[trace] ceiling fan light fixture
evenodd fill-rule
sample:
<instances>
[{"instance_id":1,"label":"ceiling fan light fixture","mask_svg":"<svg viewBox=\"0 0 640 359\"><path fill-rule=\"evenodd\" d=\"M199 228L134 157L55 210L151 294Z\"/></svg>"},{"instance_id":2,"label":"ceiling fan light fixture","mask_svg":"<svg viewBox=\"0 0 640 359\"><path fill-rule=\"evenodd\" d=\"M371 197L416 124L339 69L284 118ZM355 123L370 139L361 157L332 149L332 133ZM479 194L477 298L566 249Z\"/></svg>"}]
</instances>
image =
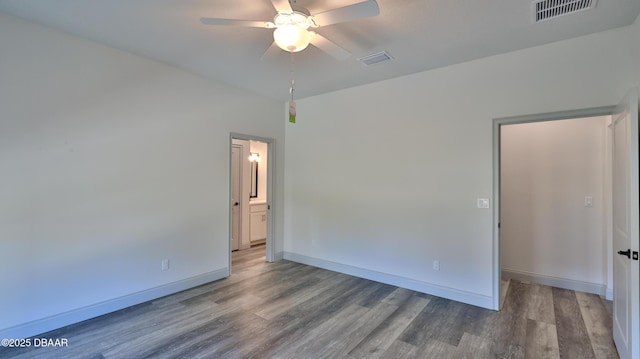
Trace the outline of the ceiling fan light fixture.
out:
<instances>
[{"instance_id":1,"label":"ceiling fan light fixture","mask_svg":"<svg viewBox=\"0 0 640 359\"><path fill-rule=\"evenodd\" d=\"M298 52L305 49L309 44L312 36L310 32L294 23L290 23L278 27L274 32L273 35L275 43L282 49L289 52Z\"/></svg>"},{"instance_id":2,"label":"ceiling fan light fixture","mask_svg":"<svg viewBox=\"0 0 640 359\"><path fill-rule=\"evenodd\" d=\"M278 27L283 26L289 24L294 24L304 29L308 29L313 22L311 21L309 16L303 13L295 11L291 13L279 13L275 16L274 21L275 26Z\"/></svg>"}]
</instances>

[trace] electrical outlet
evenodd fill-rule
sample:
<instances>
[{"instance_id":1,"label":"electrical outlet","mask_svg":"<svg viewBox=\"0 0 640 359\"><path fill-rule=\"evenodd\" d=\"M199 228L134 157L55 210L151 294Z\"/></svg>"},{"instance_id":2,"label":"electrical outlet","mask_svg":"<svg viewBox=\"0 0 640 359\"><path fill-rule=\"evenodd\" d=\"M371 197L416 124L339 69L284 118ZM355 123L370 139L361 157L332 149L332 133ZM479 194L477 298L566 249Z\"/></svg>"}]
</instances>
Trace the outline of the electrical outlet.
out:
<instances>
[{"instance_id":1,"label":"electrical outlet","mask_svg":"<svg viewBox=\"0 0 640 359\"><path fill-rule=\"evenodd\" d=\"M169 259L163 259L161 262L161 269L162 271L166 271L169 270Z\"/></svg>"},{"instance_id":2,"label":"electrical outlet","mask_svg":"<svg viewBox=\"0 0 640 359\"><path fill-rule=\"evenodd\" d=\"M434 260L433 263L433 270L439 271L440 269L440 264L438 260Z\"/></svg>"}]
</instances>

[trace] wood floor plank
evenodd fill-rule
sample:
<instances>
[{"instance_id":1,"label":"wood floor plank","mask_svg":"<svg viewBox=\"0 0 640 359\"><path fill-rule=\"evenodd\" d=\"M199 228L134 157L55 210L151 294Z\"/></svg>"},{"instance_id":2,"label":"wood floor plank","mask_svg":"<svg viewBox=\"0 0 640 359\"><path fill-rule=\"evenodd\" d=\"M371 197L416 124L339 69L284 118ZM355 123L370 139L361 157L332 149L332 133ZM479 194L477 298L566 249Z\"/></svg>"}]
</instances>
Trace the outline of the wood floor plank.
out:
<instances>
[{"instance_id":1,"label":"wood floor plank","mask_svg":"<svg viewBox=\"0 0 640 359\"><path fill-rule=\"evenodd\" d=\"M257 326L264 327L268 325L267 321L252 314L241 311L238 311L204 322L201 326L184 332L179 335L168 334L164 342L153 346L146 352L139 353L141 357L151 358L174 357L192 357L197 356L200 352L213 350L221 354L229 345L238 344L236 342L245 338L240 331L248 331L252 327ZM241 327L234 324L239 322L244 323Z\"/></svg>"},{"instance_id":2,"label":"wood floor plank","mask_svg":"<svg viewBox=\"0 0 640 359\"><path fill-rule=\"evenodd\" d=\"M221 317L255 307L263 303L262 299L252 296L245 296L235 302L230 304L217 306L213 311L210 306L203 304L193 305L195 306L186 308L191 309L195 312L187 317L162 318L157 324L153 326L153 330L146 330L144 334L133 337L126 341L113 346L102 352L107 358L114 357L126 357L132 349L143 357L155 348L166 344L172 337L184 335L186 333L197 329L211 321Z\"/></svg>"},{"instance_id":3,"label":"wood floor plank","mask_svg":"<svg viewBox=\"0 0 640 359\"><path fill-rule=\"evenodd\" d=\"M555 317L553 303L553 297L551 287L533 283L529 287L529 296L527 312L527 318L549 324L555 324Z\"/></svg>"},{"instance_id":4,"label":"wood floor plank","mask_svg":"<svg viewBox=\"0 0 640 359\"><path fill-rule=\"evenodd\" d=\"M30 358L34 357L39 358L79 358L96 356L115 346L120 345L126 346L149 333L151 328L156 328L160 319L156 313L151 312L147 315L135 316L129 319L123 318L117 323L108 323L105 327L100 324L108 321L105 316L88 321L82 325L82 331L78 332L73 331L58 335L56 331L43 334L37 337L56 338L68 338L70 346L53 350L46 348L39 350L34 349L34 353L25 357ZM173 323L189 320L194 317L202 318L207 308L183 308L172 311L166 311L167 316L165 318ZM126 349L128 351L138 349L134 347ZM1 350L0 357L4 356Z\"/></svg>"},{"instance_id":5,"label":"wood floor plank","mask_svg":"<svg viewBox=\"0 0 640 359\"><path fill-rule=\"evenodd\" d=\"M472 359L479 358L491 358L491 349L493 345L491 340L467 333L464 334L458 346L455 348L454 353L451 357L456 358Z\"/></svg>"},{"instance_id":6,"label":"wood floor plank","mask_svg":"<svg viewBox=\"0 0 640 359\"><path fill-rule=\"evenodd\" d=\"M352 304L362 293L366 293L366 288L370 286L369 281L362 280L348 276L342 275L336 277L341 281L329 289L306 301L296 305L286 312L274 318L276 320L282 316L301 319L297 325L289 327L272 334L269 338L269 342L248 353L245 358L253 358L276 357L282 349L286 349L294 343L304 340L310 331L322 324L336 313Z\"/></svg>"},{"instance_id":7,"label":"wood floor plank","mask_svg":"<svg viewBox=\"0 0 640 359\"><path fill-rule=\"evenodd\" d=\"M391 298L382 302L397 306L397 309L392 313L355 346L348 354L355 358L368 358L373 359L382 356L390 347L407 327L431 300L413 295L411 291L403 290L397 293Z\"/></svg>"},{"instance_id":8,"label":"wood floor plank","mask_svg":"<svg viewBox=\"0 0 640 359\"><path fill-rule=\"evenodd\" d=\"M411 290L403 288L396 288L384 298L383 297L382 301L394 305L400 305L406 302L410 297L415 296L415 292Z\"/></svg>"},{"instance_id":9,"label":"wood floor plank","mask_svg":"<svg viewBox=\"0 0 640 359\"><path fill-rule=\"evenodd\" d=\"M274 289L278 291L289 290L291 287L301 283L307 284L314 279L304 275L312 270L309 266L304 266L297 270L298 275L295 279L287 280L280 280L288 275L294 276L294 271L282 273L277 271L270 271L257 273L238 281L226 283L228 280L221 281L220 285L213 288L209 291L182 301L186 305L197 302L213 302L221 304L228 301L232 301L250 291L256 296L260 296L261 292L269 290L273 291Z\"/></svg>"},{"instance_id":10,"label":"wood floor plank","mask_svg":"<svg viewBox=\"0 0 640 359\"><path fill-rule=\"evenodd\" d=\"M214 326L219 323L210 323L213 330L203 339L182 347L180 351L172 351L172 357L185 358L198 358L196 357L211 358L213 357L222 358L226 357L239 358L243 357L238 355L238 349L248 345L256 340L253 334L269 327L272 324L250 312L236 312L231 314L221 317L215 321L220 323L220 327ZM178 338L178 341L182 341L187 338ZM155 358L155 355L150 355L149 358Z\"/></svg>"},{"instance_id":11,"label":"wood floor plank","mask_svg":"<svg viewBox=\"0 0 640 359\"><path fill-rule=\"evenodd\" d=\"M316 285L305 288L307 290L302 290L292 293L286 293L279 297L278 300L272 300L260 309L256 314L259 316L268 320L273 318L289 310L294 306L307 300L318 296L321 292L325 291L335 284L330 281L322 281L318 279Z\"/></svg>"},{"instance_id":12,"label":"wood floor plank","mask_svg":"<svg viewBox=\"0 0 640 359\"><path fill-rule=\"evenodd\" d=\"M447 308L446 314L441 322L442 326L435 336L433 336L433 339L453 346L458 346L461 339L464 333L464 328L466 324L467 311L471 306L466 304L454 301L449 301Z\"/></svg>"},{"instance_id":13,"label":"wood floor plank","mask_svg":"<svg viewBox=\"0 0 640 359\"><path fill-rule=\"evenodd\" d=\"M417 358L417 348L410 344L396 339L382 355L380 358L383 359L406 359Z\"/></svg>"},{"instance_id":14,"label":"wood floor plank","mask_svg":"<svg viewBox=\"0 0 640 359\"><path fill-rule=\"evenodd\" d=\"M528 319L527 324L527 334L525 348L525 358L530 359L557 359L560 357L556 326L553 324L549 324L544 322Z\"/></svg>"},{"instance_id":15,"label":"wood floor plank","mask_svg":"<svg viewBox=\"0 0 640 359\"><path fill-rule=\"evenodd\" d=\"M492 310L473 306L465 306L464 309L463 319L464 321L461 328L462 332L486 338L491 338L491 334L495 332L495 326L500 313Z\"/></svg>"},{"instance_id":16,"label":"wood floor plank","mask_svg":"<svg viewBox=\"0 0 640 359\"><path fill-rule=\"evenodd\" d=\"M256 327L245 335L251 339L241 343L241 344L228 349L224 354L215 352L210 356L222 359L251 358L252 356L257 358L264 357L270 357L265 354L269 351L273 353L271 357L277 357L279 348L288 346L287 341L282 341L280 346L276 344L279 338L281 333L294 333L305 328L304 324L299 318L295 318L287 315L282 315L272 320L266 321L268 325L262 328ZM259 353L263 353L261 357Z\"/></svg>"},{"instance_id":17,"label":"wood floor plank","mask_svg":"<svg viewBox=\"0 0 640 359\"><path fill-rule=\"evenodd\" d=\"M557 288L552 288L554 303L556 323L560 355L563 358L572 358L593 359L595 356L576 296L575 291Z\"/></svg>"},{"instance_id":18,"label":"wood floor plank","mask_svg":"<svg viewBox=\"0 0 640 359\"><path fill-rule=\"evenodd\" d=\"M417 348L416 354L415 358L456 358L456 353L457 347L447 343L432 339L428 339L419 346Z\"/></svg>"},{"instance_id":19,"label":"wood floor plank","mask_svg":"<svg viewBox=\"0 0 640 359\"><path fill-rule=\"evenodd\" d=\"M375 283L376 288L372 293L361 300L358 304L369 308L374 306L378 304L382 300L395 290L397 289L397 287L390 285L382 283Z\"/></svg>"},{"instance_id":20,"label":"wood floor plank","mask_svg":"<svg viewBox=\"0 0 640 359\"><path fill-rule=\"evenodd\" d=\"M195 315L199 315L215 305L205 308L199 307L187 308L181 305L162 309L163 316L159 317L155 307L148 301L147 303L126 309L44 334L38 337L57 338L67 338L72 345L52 351L53 355L48 357L49 349L39 350L36 357L45 358L58 358L63 356L70 358L92 356L96 356L109 347L132 340L147 333L150 328L155 328L162 319L172 322L179 322Z\"/></svg>"},{"instance_id":21,"label":"wood floor plank","mask_svg":"<svg viewBox=\"0 0 640 359\"><path fill-rule=\"evenodd\" d=\"M503 304L504 305L510 282L510 280L503 280L505 279L501 280L501 289L500 287L501 293L501 297L500 304L502 309Z\"/></svg>"},{"instance_id":22,"label":"wood floor plank","mask_svg":"<svg viewBox=\"0 0 640 359\"><path fill-rule=\"evenodd\" d=\"M596 358L600 359L617 358L618 356L611 336L612 328L612 318L599 296L580 292L575 292L578 303L591 343Z\"/></svg>"},{"instance_id":23,"label":"wood floor plank","mask_svg":"<svg viewBox=\"0 0 640 359\"><path fill-rule=\"evenodd\" d=\"M335 343L330 351L324 351L319 353L322 357L333 358L347 356L362 340L368 336L394 313L398 310L398 306L384 302L377 301L377 304L369 309L366 314L359 318L351 325L344 329L342 333L349 340L341 340Z\"/></svg>"},{"instance_id":24,"label":"wood floor plank","mask_svg":"<svg viewBox=\"0 0 640 359\"><path fill-rule=\"evenodd\" d=\"M502 358L524 358L524 350L526 339L527 318L526 317L528 307L529 291L530 285L516 280L511 280L505 302L500 312L495 317L490 317L490 321L487 326L487 330L486 337L494 342L491 351L491 355Z\"/></svg>"},{"instance_id":25,"label":"wood floor plank","mask_svg":"<svg viewBox=\"0 0 640 359\"><path fill-rule=\"evenodd\" d=\"M430 340L442 341L451 345L457 346L463 334L464 312L464 305L460 303L451 301L443 298L433 298L428 304L418 315L401 335L399 339L408 343L419 346Z\"/></svg>"},{"instance_id":26,"label":"wood floor plank","mask_svg":"<svg viewBox=\"0 0 640 359\"><path fill-rule=\"evenodd\" d=\"M278 355L287 358L304 358L313 357L320 358L325 357L326 352L332 349L336 345L337 339L334 333L342 333L343 337L342 340L348 340L346 333L350 325L368 312L368 309L359 305L353 304L335 313L320 325L310 330L303 338L287 348L279 351Z\"/></svg>"},{"instance_id":27,"label":"wood floor plank","mask_svg":"<svg viewBox=\"0 0 640 359\"><path fill-rule=\"evenodd\" d=\"M612 318L613 316L613 302L609 300L607 300L603 297L600 297L602 303L608 314L608 316Z\"/></svg>"}]
</instances>

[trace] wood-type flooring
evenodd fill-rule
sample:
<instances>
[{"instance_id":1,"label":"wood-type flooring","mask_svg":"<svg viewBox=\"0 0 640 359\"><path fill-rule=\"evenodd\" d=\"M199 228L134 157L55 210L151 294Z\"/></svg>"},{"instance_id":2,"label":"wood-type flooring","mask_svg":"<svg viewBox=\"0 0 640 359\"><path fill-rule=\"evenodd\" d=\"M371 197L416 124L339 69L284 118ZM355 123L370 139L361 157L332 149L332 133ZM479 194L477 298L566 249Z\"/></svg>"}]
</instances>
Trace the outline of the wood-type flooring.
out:
<instances>
[{"instance_id":1,"label":"wood-type flooring","mask_svg":"<svg viewBox=\"0 0 640 359\"><path fill-rule=\"evenodd\" d=\"M505 301L501 311L497 312L388 285L283 260L275 263L265 263L264 246L234 253L231 277L59 329L35 338L68 339L68 346L53 348L0 348L0 358L336 358L461 358L572 358L618 358L611 334L611 303L595 295L512 280L505 285Z\"/></svg>"}]
</instances>

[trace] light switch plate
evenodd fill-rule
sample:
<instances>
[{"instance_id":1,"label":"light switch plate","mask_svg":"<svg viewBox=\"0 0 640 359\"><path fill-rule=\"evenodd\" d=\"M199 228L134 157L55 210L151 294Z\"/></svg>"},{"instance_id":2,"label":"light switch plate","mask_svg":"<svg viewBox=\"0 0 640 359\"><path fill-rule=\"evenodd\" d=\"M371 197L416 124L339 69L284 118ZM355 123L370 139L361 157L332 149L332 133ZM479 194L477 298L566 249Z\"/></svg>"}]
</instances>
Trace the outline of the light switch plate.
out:
<instances>
[{"instance_id":1,"label":"light switch plate","mask_svg":"<svg viewBox=\"0 0 640 359\"><path fill-rule=\"evenodd\" d=\"M487 209L490 208L490 204L489 199L485 198L478 198L477 201L477 208L483 209Z\"/></svg>"},{"instance_id":2,"label":"light switch plate","mask_svg":"<svg viewBox=\"0 0 640 359\"><path fill-rule=\"evenodd\" d=\"M587 207L593 207L593 197L591 196L585 196L584 201L584 206Z\"/></svg>"}]
</instances>

